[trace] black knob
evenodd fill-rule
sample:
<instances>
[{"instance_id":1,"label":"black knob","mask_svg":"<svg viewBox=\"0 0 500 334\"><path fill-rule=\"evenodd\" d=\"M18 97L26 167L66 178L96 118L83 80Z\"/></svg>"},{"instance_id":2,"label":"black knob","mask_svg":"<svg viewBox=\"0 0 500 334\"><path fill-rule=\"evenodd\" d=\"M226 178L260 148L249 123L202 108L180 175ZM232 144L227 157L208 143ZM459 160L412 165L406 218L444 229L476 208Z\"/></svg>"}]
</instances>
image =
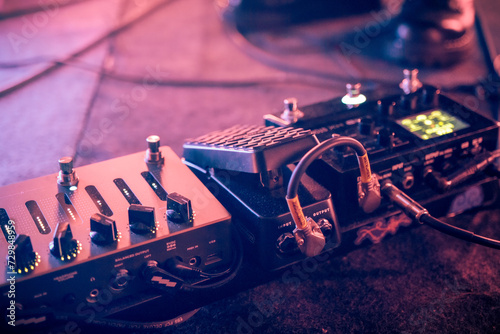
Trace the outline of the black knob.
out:
<instances>
[{"instance_id":1,"label":"black knob","mask_svg":"<svg viewBox=\"0 0 500 334\"><path fill-rule=\"evenodd\" d=\"M156 229L155 211L153 207L143 206L144 205L131 204L128 210L129 222L130 230L138 234L155 233Z\"/></svg>"},{"instance_id":2,"label":"black knob","mask_svg":"<svg viewBox=\"0 0 500 334\"><path fill-rule=\"evenodd\" d=\"M13 258L7 256L7 261L10 271L16 272L20 274L25 274L30 272L34 270L38 265L40 261L40 255L33 251L32 243L29 236L23 234L19 234L14 241L14 248L13 250L15 255L14 264L13 266L9 260Z\"/></svg>"},{"instance_id":3,"label":"black knob","mask_svg":"<svg viewBox=\"0 0 500 334\"><path fill-rule=\"evenodd\" d=\"M373 119L369 117L365 117L367 118L363 118L360 120L358 125L359 133L366 136L369 136L373 134L373 131L375 123Z\"/></svg>"},{"instance_id":4,"label":"black knob","mask_svg":"<svg viewBox=\"0 0 500 334\"><path fill-rule=\"evenodd\" d=\"M394 132L389 129L385 128L383 128L378 132L377 139L377 143L381 146L390 148L394 146L394 136L395 136Z\"/></svg>"},{"instance_id":5,"label":"black knob","mask_svg":"<svg viewBox=\"0 0 500 334\"><path fill-rule=\"evenodd\" d=\"M68 222L58 224L54 234L53 241L49 245L50 251L54 256L62 261L68 261L73 259L80 253L81 249L81 244L75 239L73 237L70 225Z\"/></svg>"},{"instance_id":6,"label":"black knob","mask_svg":"<svg viewBox=\"0 0 500 334\"><path fill-rule=\"evenodd\" d=\"M169 221L179 224L184 223L193 223L194 213L192 209L191 202L189 199L179 194L174 192L167 195L167 217Z\"/></svg>"},{"instance_id":7,"label":"black knob","mask_svg":"<svg viewBox=\"0 0 500 334\"><path fill-rule=\"evenodd\" d=\"M90 228L91 230L90 235L92 242L98 245L106 245L111 244L118 240L119 235L116 226L116 222L112 219L101 214L97 213L92 215L90 219Z\"/></svg>"}]
</instances>

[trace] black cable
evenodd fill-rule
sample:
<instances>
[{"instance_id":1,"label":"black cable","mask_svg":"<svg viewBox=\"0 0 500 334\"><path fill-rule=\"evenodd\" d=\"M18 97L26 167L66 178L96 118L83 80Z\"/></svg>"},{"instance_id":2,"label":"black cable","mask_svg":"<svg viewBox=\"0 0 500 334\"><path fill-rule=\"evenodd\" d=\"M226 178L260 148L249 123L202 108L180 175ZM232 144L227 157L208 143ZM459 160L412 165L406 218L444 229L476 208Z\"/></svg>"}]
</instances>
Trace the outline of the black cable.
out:
<instances>
[{"instance_id":1,"label":"black cable","mask_svg":"<svg viewBox=\"0 0 500 334\"><path fill-rule=\"evenodd\" d=\"M500 76L497 69L495 67L495 60L498 56L493 43L491 35L487 29L483 25L481 15L478 8L476 8L475 19L474 23L478 40L484 59L488 72L492 77L492 79L497 81L500 80Z\"/></svg>"},{"instance_id":2,"label":"black cable","mask_svg":"<svg viewBox=\"0 0 500 334\"><path fill-rule=\"evenodd\" d=\"M382 192L394 203L404 211L410 218L427 225L441 232L459 239L496 249L500 249L500 240L491 239L489 238L474 234L474 233L454 226L443 222L431 216L428 211L417 202L391 183L390 181L386 180L381 187Z\"/></svg>"},{"instance_id":3,"label":"black cable","mask_svg":"<svg viewBox=\"0 0 500 334\"><path fill-rule=\"evenodd\" d=\"M229 273L229 275L212 283L209 282L214 278L218 278L222 275L213 274L208 281L209 283L205 280L200 283L187 283L184 279L173 274L157 266L157 264L148 265L143 269L142 274L143 279L153 287L166 292L169 294L173 294L179 290L187 292L191 292L197 290L209 290L219 288L225 285L234 279L239 272L243 262L243 247L242 242L237 232L233 230L233 238L235 250L232 262L228 269L222 271L225 273ZM155 280L155 278L160 278L168 280L170 283L165 285ZM176 282L174 287L171 283Z\"/></svg>"},{"instance_id":4,"label":"black cable","mask_svg":"<svg viewBox=\"0 0 500 334\"><path fill-rule=\"evenodd\" d=\"M50 58L46 56L37 56L35 57L34 57L18 60L15 62L0 62L0 68L4 68L6 69L24 67L38 64L46 62L55 62L55 58Z\"/></svg>"},{"instance_id":5,"label":"black cable","mask_svg":"<svg viewBox=\"0 0 500 334\"><path fill-rule=\"evenodd\" d=\"M76 141L75 150L73 154L73 161L75 164L79 155L79 148L83 139L91 117L93 108L97 99L104 77L104 68L106 65L106 60L113 54L114 50L114 44L113 46L114 39L110 39L110 42L105 56L103 62L100 67L99 75L86 110L84 116L83 121L78 134ZM128 3L125 1L123 1L118 16L120 19L124 16L126 7Z\"/></svg>"},{"instance_id":6,"label":"black cable","mask_svg":"<svg viewBox=\"0 0 500 334\"><path fill-rule=\"evenodd\" d=\"M467 230L462 229L439 220L432 216L428 214L423 214L420 218L420 222L421 222L441 232L459 239L477 244L491 248L500 249L500 240L497 240L481 236Z\"/></svg>"},{"instance_id":7,"label":"black cable","mask_svg":"<svg viewBox=\"0 0 500 334\"><path fill-rule=\"evenodd\" d=\"M475 22L476 33L478 40L484 59L488 72L488 76L485 83L482 83L482 90L489 99L493 118L498 121L500 120L500 107L499 103L500 93L500 78L499 69L495 67L495 61L500 57L495 49L490 32L483 26L480 11L476 5Z\"/></svg>"},{"instance_id":8,"label":"black cable","mask_svg":"<svg viewBox=\"0 0 500 334\"><path fill-rule=\"evenodd\" d=\"M32 7L15 10L8 12L0 12L0 20L13 18L16 17L35 13L44 11L48 11L49 5L53 5L57 8L65 7L73 5L84 2L88 1L90 0L74 0L70 1L66 0L66 2L54 1L51 3L45 3L42 1L40 1L38 6L34 6Z\"/></svg>"},{"instance_id":9,"label":"black cable","mask_svg":"<svg viewBox=\"0 0 500 334\"><path fill-rule=\"evenodd\" d=\"M324 81L313 82L304 78L290 78L289 76L282 78L267 78L235 81L231 80L212 80L166 79L154 83L160 86L191 87L220 87L225 88L250 87L259 85L292 84L317 87L324 89L329 89L330 85L329 81L341 82L344 83L352 80L352 77L344 77L326 73L323 71L317 71L288 65L279 60L273 61L266 53L254 46L241 35L241 40L233 36L233 42L252 54L258 59L266 64L287 72L295 73L299 75L314 77ZM101 74L103 71L94 68L89 66L79 66L72 63L77 57L91 50L99 45L106 39L123 31L155 11L160 7L173 0L168 0L155 6L139 17L114 29L70 55L64 59L49 60L44 58L51 63L40 69L35 73L29 77L0 90L0 97L8 94L45 75L56 69L65 65L75 66ZM113 73L104 71L103 75L112 79L139 84L143 84L144 78ZM13 68L35 64L38 61L43 59L43 57L35 57L20 62L10 63L0 63L0 68ZM394 83L377 79L376 84L371 80L360 80L368 88L375 85L394 85Z\"/></svg>"},{"instance_id":10,"label":"black cable","mask_svg":"<svg viewBox=\"0 0 500 334\"><path fill-rule=\"evenodd\" d=\"M324 141L319 144L306 153L297 165L293 172L289 182L286 196L290 199L296 197L301 178L311 163L327 151L338 146L347 146L355 150L357 157L366 155L366 150L360 142L350 137L335 137Z\"/></svg>"},{"instance_id":11,"label":"black cable","mask_svg":"<svg viewBox=\"0 0 500 334\"><path fill-rule=\"evenodd\" d=\"M317 70L309 68L288 64L282 61L282 57L276 58L253 44L240 32L234 23L228 22L224 25L229 39L242 51L258 61L270 67L276 68L281 71L295 73L306 76L311 76L323 79L344 82L342 83L350 82L352 78L325 72L324 70ZM394 87L395 83L394 82L377 78L376 80L372 79L367 79L359 80L360 83L367 86L371 85L375 80L378 85L386 85Z\"/></svg>"},{"instance_id":12,"label":"black cable","mask_svg":"<svg viewBox=\"0 0 500 334\"><path fill-rule=\"evenodd\" d=\"M110 37L123 32L147 17L157 12L162 7L175 1L176 0L164 0L152 6L144 12L127 20L123 23L112 29L90 43L77 50L61 61L49 64L46 66L40 69L35 73L29 77L21 80L4 89L0 90L0 97L4 96L13 92L38 79L61 67L63 63L70 61L70 60L82 55L98 46L99 45Z\"/></svg>"},{"instance_id":13,"label":"black cable","mask_svg":"<svg viewBox=\"0 0 500 334\"><path fill-rule=\"evenodd\" d=\"M282 78L266 78L243 80L210 80L174 78L155 81L158 86L177 87L195 87L218 88L229 88L252 87L266 85L295 85L308 86L330 90L331 88L330 83L323 81L314 82L299 78L294 78L284 77ZM118 74L108 72L104 74L109 78L125 82L141 84L144 82L144 78Z\"/></svg>"},{"instance_id":14,"label":"black cable","mask_svg":"<svg viewBox=\"0 0 500 334\"><path fill-rule=\"evenodd\" d=\"M49 308L45 308L31 312L31 316L26 310L27 315L20 314L18 318L22 323L40 323L54 321L75 321L103 327L129 329L160 329L176 325L192 317L199 309L193 310L172 319L156 322L149 322L129 321L107 318L97 318L89 319L88 316L82 316L71 313L57 312ZM220 288L235 278L241 268L243 260L243 246L240 238L236 231L233 231L233 240L235 248L231 265L226 269L218 273L206 273L214 277L219 277L223 274L229 274L229 275L213 283L206 284L206 280L202 281L200 285L184 282L184 280L173 275L158 267L144 269L148 271L146 279L153 277L155 273L164 274L169 278L173 278L182 282L182 287L179 289L168 288L165 286L151 285L161 291L165 291L172 295L179 290L189 292L197 290L206 290ZM31 321L35 319L39 320Z\"/></svg>"},{"instance_id":15,"label":"black cable","mask_svg":"<svg viewBox=\"0 0 500 334\"><path fill-rule=\"evenodd\" d=\"M287 74L283 76L263 78L252 78L240 80L223 80L176 78L167 78L154 81L154 85L165 87L179 87L202 88L239 88L260 86L267 85L295 85L320 88L327 90L331 90L332 86L330 80L315 78L304 78ZM144 85L144 76L120 74L104 70L102 68L83 62L78 59L72 59L68 61L58 60L54 58L40 57L34 57L19 62L5 63L0 63L0 68L15 68L34 65L39 63L44 62L78 68L98 74L110 79L125 82L136 84ZM365 91L370 91L370 89L365 89Z\"/></svg>"},{"instance_id":16,"label":"black cable","mask_svg":"<svg viewBox=\"0 0 500 334\"><path fill-rule=\"evenodd\" d=\"M139 330L162 329L177 325L188 320L198 312L199 308L187 312L183 314L167 320L150 322L145 322L105 318L91 317L87 316L55 311L49 308L44 308L37 311L31 315L24 315L22 312L17 315L16 323L16 327L22 330L30 328L37 329L41 326L52 324L54 322L61 322L75 321L75 322L89 325L109 328L135 330Z\"/></svg>"}]
</instances>

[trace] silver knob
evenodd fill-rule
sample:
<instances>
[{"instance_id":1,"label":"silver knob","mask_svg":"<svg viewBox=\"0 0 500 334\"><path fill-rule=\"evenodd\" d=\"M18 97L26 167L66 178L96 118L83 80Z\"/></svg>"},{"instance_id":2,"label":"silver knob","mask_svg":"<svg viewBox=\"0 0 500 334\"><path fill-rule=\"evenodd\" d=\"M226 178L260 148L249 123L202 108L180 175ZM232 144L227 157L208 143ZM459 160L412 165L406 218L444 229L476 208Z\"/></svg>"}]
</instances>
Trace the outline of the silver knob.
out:
<instances>
[{"instance_id":1,"label":"silver knob","mask_svg":"<svg viewBox=\"0 0 500 334\"><path fill-rule=\"evenodd\" d=\"M403 70L404 78L400 84L399 87L403 90L405 94L415 93L418 89L422 87L422 83L418 78L418 69L408 70L410 69L405 69Z\"/></svg>"},{"instance_id":2,"label":"silver knob","mask_svg":"<svg viewBox=\"0 0 500 334\"><path fill-rule=\"evenodd\" d=\"M281 118L286 121L290 123L295 123L298 119L303 117L305 115L298 108L297 98L291 97L284 100L284 109L281 115Z\"/></svg>"},{"instance_id":3,"label":"silver knob","mask_svg":"<svg viewBox=\"0 0 500 334\"><path fill-rule=\"evenodd\" d=\"M346 87L347 95L351 98L355 98L359 96L360 94L361 84L359 83L354 84L348 83L347 82Z\"/></svg>"},{"instance_id":4,"label":"silver knob","mask_svg":"<svg viewBox=\"0 0 500 334\"><path fill-rule=\"evenodd\" d=\"M361 93L361 84L359 83L354 84L348 83L346 85L346 93L347 94L342 97L341 102L347 106L350 109L358 106L366 101L366 96L362 94Z\"/></svg>"},{"instance_id":5,"label":"silver knob","mask_svg":"<svg viewBox=\"0 0 500 334\"><path fill-rule=\"evenodd\" d=\"M79 178L73 168L73 157L63 157L58 160L60 169L59 174L57 180L58 184L69 187L78 185Z\"/></svg>"},{"instance_id":6,"label":"silver knob","mask_svg":"<svg viewBox=\"0 0 500 334\"><path fill-rule=\"evenodd\" d=\"M147 136L146 142L147 140L148 148L146 152L145 161L145 162L149 164L154 164L156 165L163 164L164 160L162 156L160 149L159 151L160 145L160 137L156 135L152 135L148 137Z\"/></svg>"}]
</instances>

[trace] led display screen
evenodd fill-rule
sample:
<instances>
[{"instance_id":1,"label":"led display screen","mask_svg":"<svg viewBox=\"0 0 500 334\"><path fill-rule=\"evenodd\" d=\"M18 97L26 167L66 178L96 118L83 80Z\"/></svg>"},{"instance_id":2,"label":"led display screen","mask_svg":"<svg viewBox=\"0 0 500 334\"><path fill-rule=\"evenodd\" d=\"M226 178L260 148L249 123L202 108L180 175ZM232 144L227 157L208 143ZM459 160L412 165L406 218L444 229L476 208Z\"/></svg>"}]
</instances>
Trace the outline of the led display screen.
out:
<instances>
[{"instance_id":1,"label":"led display screen","mask_svg":"<svg viewBox=\"0 0 500 334\"><path fill-rule=\"evenodd\" d=\"M470 126L469 124L454 116L440 109L436 109L416 115L397 120L397 123L413 134L424 140L426 140L452 133Z\"/></svg>"}]
</instances>

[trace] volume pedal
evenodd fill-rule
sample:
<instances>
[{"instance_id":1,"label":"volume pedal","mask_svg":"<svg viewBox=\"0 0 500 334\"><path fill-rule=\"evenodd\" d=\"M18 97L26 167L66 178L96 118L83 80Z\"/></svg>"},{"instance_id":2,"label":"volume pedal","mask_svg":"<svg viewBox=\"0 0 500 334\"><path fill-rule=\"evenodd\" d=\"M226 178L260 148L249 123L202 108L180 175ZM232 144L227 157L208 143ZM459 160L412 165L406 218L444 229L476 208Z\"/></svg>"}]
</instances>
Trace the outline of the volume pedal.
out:
<instances>
[{"instance_id":1,"label":"volume pedal","mask_svg":"<svg viewBox=\"0 0 500 334\"><path fill-rule=\"evenodd\" d=\"M14 242L14 250L15 258L13 267L12 268L8 256L7 261L9 269L23 275L32 271L37 267L40 262L40 255L36 252L33 251L31 240L29 236L23 234L19 234L16 238Z\"/></svg>"},{"instance_id":2,"label":"volume pedal","mask_svg":"<svg viewBox=\"0 0 500 334\"><path fill-rule=\"evenodd\" d=\"M54 234L53 242L50 242L49 247L50 251L54 256L62 261L69 261L75 258L81 251L82 247L79 241L73 238L71 228L68 222L59 223Z\"/></svg>"},{"instance_id":3,"label":"volume pedal","mask_svg":"<svg viewBox=\"0 0 500 334\"><path fill-rule=\"evenodd\" d=\"M129 222L130 230L135 233L140 234L155 233L156 229L155 211L154 207L142 206L144 205L131 204L128 210Z\"/></svg>"},{"instance_id":4,"label":"volume pedal","mask_svg":"<svg viewBox=\"0 0 500 334\"><path fill-rule=\"evenodd\" d=\"M119 240L120 234L117 230L115 221L101 214L97 213L92 215L90 219L90 230L91 228L90 237L92 242L98 245L102 246L111 244Z\"/></svg>"}]
</instances>

